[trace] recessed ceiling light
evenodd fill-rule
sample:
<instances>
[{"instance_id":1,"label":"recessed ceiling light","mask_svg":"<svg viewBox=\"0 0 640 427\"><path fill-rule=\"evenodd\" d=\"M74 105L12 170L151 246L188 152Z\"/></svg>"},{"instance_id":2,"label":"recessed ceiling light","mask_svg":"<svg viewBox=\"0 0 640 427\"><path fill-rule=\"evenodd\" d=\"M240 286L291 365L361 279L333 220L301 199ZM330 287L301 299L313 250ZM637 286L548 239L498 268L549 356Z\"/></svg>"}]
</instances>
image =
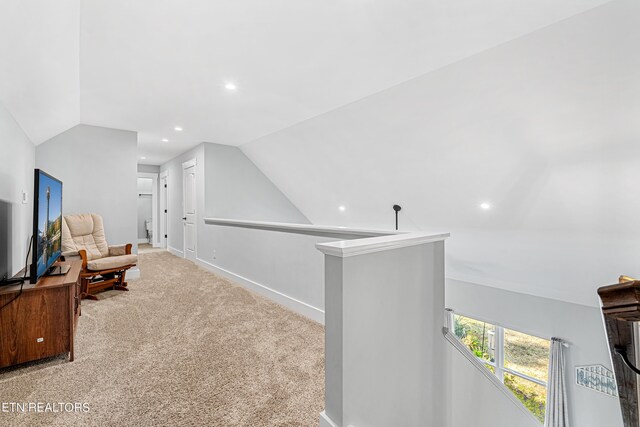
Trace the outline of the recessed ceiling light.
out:
<instances>
[{"instance_id":1,"label":"recessed ceiling light","mask_svg":"<svg viewBox=\"0 0 640 427\"><path fill-rule=\"evenodd\" d=\"M140 158L141 160L145 160L147 158L145 156L141 156Z\"/></svg>"},{"instance_id":2,"label":"recessed ceiling light","mask_svg":"<svg viewBox=\"0 0 640 427\"><path fill-rule=\"evenodd\" d=\"M168 142L170 141L166 138L162 138L162 142Z\"/></svg>"},{"instance_id":3,"label":"recessed ceiling light","mask_svg":"<svg viewBox=\"0 0 640 427\"><path fill-rule=\"evenodd\" d=\"M230 91L234 91L238 88L237 87L234 83L228 82L230 83L226 83L224 87L228 90Z\"/></svg>"},{"instance_id":4,"label":"recessed ceiling light","mask_svg":"<svg viewBox=\"0 0 640 427\"><path fill-rule=\"evenodd\" d=\"M176 131L181 131L184 129L180 126L175 126L174 129Z\"/></svg>"},{"instance_id":5,"label":"recessed ceiling light","mask_svg":"<svg viewBox=\"0 0 640 427\"><path fill-rule=\"evenodd\" d=\"M343 212L346 211L346 207L343 205L342 205L338 207L339 211Z\"/></svg>"},{"instance_id":6,"label":"recessed ceiling light","mask_svg":"<svg viewBox=\"0 0 640 427\"><path fill-rule=\"evenodd\" d=\"M487 202L484 202L480 204L480 206L483 210L487 210L491 209L491 204Z\"/></svg>"}]
</instances>

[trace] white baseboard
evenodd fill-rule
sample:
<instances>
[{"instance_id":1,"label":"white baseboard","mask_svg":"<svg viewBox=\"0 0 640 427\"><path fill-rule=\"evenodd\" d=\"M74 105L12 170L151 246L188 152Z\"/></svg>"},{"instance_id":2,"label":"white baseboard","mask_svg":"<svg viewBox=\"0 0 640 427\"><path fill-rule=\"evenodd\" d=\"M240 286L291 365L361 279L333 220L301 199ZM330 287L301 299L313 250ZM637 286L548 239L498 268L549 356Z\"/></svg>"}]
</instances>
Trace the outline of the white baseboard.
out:
<instances>
[{"instance_id":1,"label":"white baseboard","mask_svg":"<svg viewBox=\"0 0 640 427\"><path fill-rule=\"evenodd\" d=\"M127 271L126 276L126 280L135 280L140 278L141 277L141 273L138 267L133 267Z\"/></svg>"},{"instance_id":2,"label":"white baseboard","mask_svg":"<svg viewBox=\"0 0 640 427\"><path fill-rule=\"evenodd\" d=\"M195 259L197 264L250 290L268 298L275 302L288 308L319 323L324 324L324 311L296 299L263 285L229 271L198 258Z\"/></svg>"},{"instance_id":3,"label":"white baseboard","mask_svg":"<svg viewBox=\"0 0 640 427\"><path fill-rule=\"evenodd\" d=\"M338 427L338 425L336 424L327 416L325 411L320 412L320 418L319 427Z\"/></svg>"},{"instance_id":4,"label":"white baseboard","mask_svg":"<svg viewBox=\"0 0 640 427\"><path fill-rule=\"evenodd\" d=\"M167 250L174 255L175 255L182 258L184 257L184 255L183 251L179 250L169 246L167 246Z\"/></svg>"}]
</instances>

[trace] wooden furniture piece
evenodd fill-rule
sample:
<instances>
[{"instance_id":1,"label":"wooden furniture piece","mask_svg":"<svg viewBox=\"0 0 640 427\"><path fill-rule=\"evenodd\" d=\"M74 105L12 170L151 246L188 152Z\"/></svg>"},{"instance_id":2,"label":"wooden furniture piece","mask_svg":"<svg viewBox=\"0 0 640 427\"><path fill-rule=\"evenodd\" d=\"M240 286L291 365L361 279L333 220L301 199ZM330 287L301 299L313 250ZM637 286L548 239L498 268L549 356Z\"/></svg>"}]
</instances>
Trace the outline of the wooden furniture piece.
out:
<instances>
[{"instance_id":1,"label":"wooden furniture piece","mask_svg":"<svg viewBox=\"0 0 640 427\"><path fill-rule=\"evenodd\" d=\"M81 279L81 299L99 300L93 293L108 289L112 289L122 291L128 291L126 280L125 282L126 271L136 265L131 264L109 269L96 271L88 269L88 260L86 250L80 250L78 253L82 260L82 271L80 275ZM128 243L125 247L125 255L131 255L132 251L132 245Z\"/></svg>"},{"instance_id":2,"label":"wooden furniture piece","mask_svg":"<svg viewBox=\"0 0 640 427\"><path fill-rule=\"evenodd\" d=\"M636 358L637 339L634 335L634 322L640 321L640 281L624 276L620 276L618 284L602 287L597 290L602 303L602 310L610 352L614 369L624 427L638 427L639 423L638 412L638 376L632 367L638 366Z\"/></svg>"},{"instance_id":3,"label":"wooden furniture piece","mask_svg":"<svg viewBox=\"0 0 640 427\"><path fill-rule=\"evenodd\" d=\"M70 262L59 262L54 265L70 265L67 275L44 277L34 284L25 283L21 295L7 306L0 310L0 368L67 353L70 362L74 360L74 337L81 310L79 294L82 262L78 260ZM20 292L20 285L0 287L0 308L12 300Z\"/></svg>"}]
</instances>

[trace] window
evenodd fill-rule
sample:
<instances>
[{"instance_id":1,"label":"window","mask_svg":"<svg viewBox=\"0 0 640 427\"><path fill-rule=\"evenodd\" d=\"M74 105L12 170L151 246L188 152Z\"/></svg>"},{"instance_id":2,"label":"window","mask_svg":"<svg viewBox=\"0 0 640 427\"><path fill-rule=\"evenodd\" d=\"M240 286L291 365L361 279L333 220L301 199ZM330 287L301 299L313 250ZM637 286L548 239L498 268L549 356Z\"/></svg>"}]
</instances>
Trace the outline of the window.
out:
<instances>
[{"instance_id":1,"label":"window","mask_svg":"<svg viewBox=\"0 0 640 427\"><path fill-rule=\"evenodd\" d=\"M505 328L492 324L455 314L453 321L455 335L482 361L484 365L502 381L506 386L540 422L544 422L546 398L546 389L550 344L549 340L544 339Z\"/></svg>"}]
</instances>

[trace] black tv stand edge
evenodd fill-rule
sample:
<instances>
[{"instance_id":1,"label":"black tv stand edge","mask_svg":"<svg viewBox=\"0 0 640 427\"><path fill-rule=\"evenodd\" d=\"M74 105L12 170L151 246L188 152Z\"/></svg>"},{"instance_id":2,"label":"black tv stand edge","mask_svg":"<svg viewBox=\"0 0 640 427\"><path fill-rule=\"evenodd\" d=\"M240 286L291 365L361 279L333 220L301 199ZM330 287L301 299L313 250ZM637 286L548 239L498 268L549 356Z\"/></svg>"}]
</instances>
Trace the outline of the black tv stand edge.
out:
<instances>
[{"instance_id":1,"label":"black tv stand edge","mask_svg":"<svg viewBox=\"0 0 640 427\"><path fill-rule=\"evenodd\" d=\"M67 274L70 269L70 265L54 265L43 275L48 276L63 276Z\"/></svg>"}]
</instances>

